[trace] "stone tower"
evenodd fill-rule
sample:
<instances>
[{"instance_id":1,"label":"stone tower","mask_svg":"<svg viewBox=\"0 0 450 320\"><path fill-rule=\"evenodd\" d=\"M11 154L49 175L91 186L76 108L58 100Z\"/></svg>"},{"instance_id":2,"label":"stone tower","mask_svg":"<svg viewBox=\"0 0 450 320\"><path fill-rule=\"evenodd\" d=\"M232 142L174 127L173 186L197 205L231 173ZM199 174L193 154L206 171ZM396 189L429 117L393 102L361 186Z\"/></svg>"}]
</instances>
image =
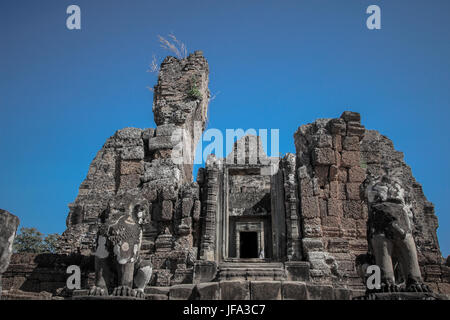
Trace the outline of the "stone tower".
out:
<instances>
[{"instance_id":1,"label":"stone tower","mask_svg":"<svg viewBox=\"0 0 450 320\"><path fill-rule=\"evenodd\" d=\"M160 285L167 285L189 281L192 276L192 266L197 256L195 232L200 214L199 187L192 179L193 160L196 145L205 127L209 98L208 82L209 66L201 51L197 51L184 59L168 57L162 62L157 84L154 88L153 110L156 129L126 128L118 131L108 139L91 164L86 178L81 184L77 198L69 206L70 210L67 220L67 228L59 244L61 253L79 252L90 255L94 246L99 216L115 198L123 194L142 195L148 200L151 210L151 222L144 233L143 246L144 254L151 256L154 267L154 282Z\"/></svg>"}]
</instances>

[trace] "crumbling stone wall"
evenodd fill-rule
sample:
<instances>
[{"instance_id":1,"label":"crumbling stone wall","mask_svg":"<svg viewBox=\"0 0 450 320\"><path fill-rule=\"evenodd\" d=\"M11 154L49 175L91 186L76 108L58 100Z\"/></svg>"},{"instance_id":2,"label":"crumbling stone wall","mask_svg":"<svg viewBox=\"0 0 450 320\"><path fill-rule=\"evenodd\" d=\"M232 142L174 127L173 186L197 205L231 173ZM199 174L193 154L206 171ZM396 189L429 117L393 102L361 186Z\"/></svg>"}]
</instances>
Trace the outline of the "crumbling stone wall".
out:
<instances>
[{"instance_id":1,"label":"crumbling stone wall","mask_svg":"<svg viewBox=\"0 0 450 320\"><path fill-rule=\"evenodd\" d=\"M360 140L364 137L365 128L361 126L359 114L345 111L339 119L320 119L311 124L301 126L294 135L297 160L300 207L302 223L302 241L304 258L310 262L310 274L313 281L328 283L332 282L358 286L361 282L356 272L355 263L356 255L367 252L366 228L367 212L364 208L359 189L360 184L365 178L365 171L360 162Z\"/></svg>"},{"instance_id":2,"label":"crumbling stone wall","mask_svg":"<svg viewBox=\"0 0 450 320\"><path fill-rule=\"evenodd\" d=\"M403 185L407 190L407 198L411 201L413 214L411 221L414 227L413 235L416 243L421 271L425 281L438 292L449 293L449 269L444 264L439 247L436 231L438 225L433 204L426 199L421 186L413 177L411 169L403 160L403 153L396 151L391 140L374 130L366 130L360 123L360 114L352 112L344 112L339 119L320 119L311 124L301 126L295 134L298 187L300 204L299 212L301 217L303 254L305 259L311 263L310 276L313 281L351 286L358 289L362 283L356 272L355 263L356 255L367 253L367 228L368 208L362 197L363 191L362 183L368 175L382 175L390 171L399 171Z\"/></svg>"},{"instance_id":3,"label":"crumbling stone wall","mask_svg":"<svg viewBox=\"0 0 450 320\"><path fill-rule=\"evenodd\" d=\"M81 287L86 288L94 284L94 261L93 256L85 256L78 254L64 255L66 254L53 254L47 253L43 254L25 253L16 253L12 255L10 265L4 274L3 288L6 292L5 296L12 296L18 299L46 299L46 294L39 294L45 292L47 295L70 296L71 293L65 288L67 277L69 276L66 272L68 266L73 265L79 266L81 271Z\"/></svg>"},{"instance_id":4,"label":"crumbling stone wall","mask_svg":"<svg viewBox=\"0 0 450 320\"><path fill-rule=\"evenodd\" d=\"M197 257L197 248L194 242L194 230L198 229L198 221L200 214L199 188L197 183L192 181L192 170L196 144L205 126L209 98L208 81L209 65L199 50L183 60L168 56L161 65L158 81L154 88L154 100L153 107L156 129L126 128L118 131L108 139L91 164L86 178L81 184L77 198L69 207L70 211L67 220L67 228L59 244L60 252L65 253L79 252L85 254L92 253L98 226L98 218L108 205L114 205L114 198L124 194L139 195L147 199L151 212L151 223L145 227L142 249L144 257L150 257L154 268L153 284L166 286L179 283L192 282L193 263Z\"/></svg>"},{"instance_id":5,"label":"crumbling stone wall","mask_svg":"<svg viewBox=\"0 0 450 320\"><path fill-rule=\"evenodd\" d=\"M7 211L0 208L0 298L2 294L2 277L3 273L7 270L13 250L13 244L19 223L20 223L19 219L14 215Z\"/></svg>"}]
</instances>

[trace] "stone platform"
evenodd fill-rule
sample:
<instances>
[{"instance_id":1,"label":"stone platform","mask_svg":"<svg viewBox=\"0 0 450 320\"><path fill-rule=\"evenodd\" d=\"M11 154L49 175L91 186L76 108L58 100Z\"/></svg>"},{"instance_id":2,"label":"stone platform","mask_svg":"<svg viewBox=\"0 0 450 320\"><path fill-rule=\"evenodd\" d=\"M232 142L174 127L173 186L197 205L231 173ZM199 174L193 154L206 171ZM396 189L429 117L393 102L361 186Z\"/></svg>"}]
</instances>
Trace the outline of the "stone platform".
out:
<instances>
[{"instance_id":1,"label":"stone platform","mask_svg":"<svg viewBox=\"0 0 450 320\"><path fill-rule=\"evenodd\" d=\"M353 298L353 300L450 300L446 295L424 292L396 292L394 293L373 293L371 294Z\"/></svg>"}]
</instances>

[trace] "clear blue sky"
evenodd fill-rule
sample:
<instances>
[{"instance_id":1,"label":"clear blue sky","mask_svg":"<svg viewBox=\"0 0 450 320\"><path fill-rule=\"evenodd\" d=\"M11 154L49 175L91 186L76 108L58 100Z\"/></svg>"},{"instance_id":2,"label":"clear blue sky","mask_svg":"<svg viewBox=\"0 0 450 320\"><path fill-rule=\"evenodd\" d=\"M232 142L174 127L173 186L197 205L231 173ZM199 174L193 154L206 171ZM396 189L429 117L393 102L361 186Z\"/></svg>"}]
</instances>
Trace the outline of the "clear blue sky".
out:
<instances>
[{"instance_id":1,"label":"clear blue sky","mask_svg":"<svg viewBox=\"0 0 450 320\"><path fill-rule=\"evenodd\" d=\"M19 216L23 226L33 226L45 233L64 232L68 204L75 199L79 185L85 177L90 163L107 138L118 129L131 126L143 128L155 126L152 113L152 94L146 87L155 85L156 76L146 72L153 53L162 58L166 53L159 47L157 36L172 32L186 43L190 51L203 50L210 65L210 87L213 93L220 92L210 106L209 128L280 128L280 152L294 152L293 134L298 127L321 117L338 117L342 111L350 109L361 113L363 124L370 129L376 129L393 140L397 149L402 151L416 178L423 186L426 195L435 205L440 225L438 232L442 253L446 256L450 253L449 180L450 36L450 1L372 1L298 0L292 1L232 0L225 1L75 0L2 0L0 6L0 149L0 206ZM366 28L366 7L377 3L382 9L382 30L371 31ZM66 28L66 9L71 4L80 5L82 13L82 31L71 31Z\"/></svg>"}]
</instances>

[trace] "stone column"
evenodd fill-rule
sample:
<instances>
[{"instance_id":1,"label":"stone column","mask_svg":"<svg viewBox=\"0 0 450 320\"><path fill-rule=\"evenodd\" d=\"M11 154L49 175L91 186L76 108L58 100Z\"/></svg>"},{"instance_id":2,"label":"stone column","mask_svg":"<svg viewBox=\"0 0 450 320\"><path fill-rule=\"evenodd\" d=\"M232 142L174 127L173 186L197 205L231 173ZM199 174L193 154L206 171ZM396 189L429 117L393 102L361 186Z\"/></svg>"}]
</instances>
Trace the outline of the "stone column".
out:
<instances>
[{"instance_id":1,"label":"stone column","mask_svg":"<svg viewBox=\"0 0 450 320\"><path fill-rule=\"evenodd\" d=\"M214 155L209 155L206 164L206 170L207 174L206 183L207 192L206 199L205 212L203 228L200 255L200 259L208 261L216 261L216 236L217 230L216 228L217 224L219 193L219 165L218 161Z\"/></svg>"}]
</instances>

